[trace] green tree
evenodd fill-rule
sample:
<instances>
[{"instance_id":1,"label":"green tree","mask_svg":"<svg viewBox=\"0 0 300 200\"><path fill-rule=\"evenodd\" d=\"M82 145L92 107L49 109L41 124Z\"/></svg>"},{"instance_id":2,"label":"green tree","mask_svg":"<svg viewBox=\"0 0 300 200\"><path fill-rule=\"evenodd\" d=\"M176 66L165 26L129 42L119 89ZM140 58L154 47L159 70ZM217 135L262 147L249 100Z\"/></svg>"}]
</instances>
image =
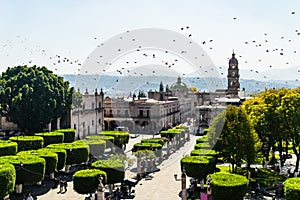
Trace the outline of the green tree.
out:
<instances>
[{"instance_id":1,"label":"green tree","mask_svg":"<svg viewBox=\"0 0 300 200\"><path fill-rule=\"evenodd\" d=\"M290 90L285 88L280 88L282 89L270 89L260 94L266 105L265 121L267 122L266 126L270 133L269 135L270 137L270 142L272 147L273 153L276 149L275 146L276 142L278 147L277 149L279 153L281 166L283 166L284 162L284 159L282 154L283 152L283 141L287 141L288 137L287 133L286 132L285 126L283 123L284 121L282 113L277 109L281 106L283 95L284 97L286 93L290 92Z\"/></svg>"},{"instance_id":2,"label":"green tree","mask_svg":"<svg viewBox=\"0 0 300 200\"><path fill-rule=\"evenodd\" d=\"M24 66L16 66L18 67L8 68L0 77L0 91L1 115L7 117L9 121L16 123L21 130L32 132L42 131L46 124L56 120L57 118L65 116L71 107L72 101L72 95L73 89L69 88L69 83L65 82L63 78L56 75L45 67L40 67L34 66L30 67Z\"/></svg>"},{"instance_id":3,"label":"green tree","mask_svg":"<svg viewBox=\"0 0 300 200\"><path fill-rule=\"evenodd\" d=\"M254 161L254 159L257 152L257 145L259 145L259 140L257 134L254 129L243 108L239 107L229 106L215 118L209 130L208 135L208 140L211 146L222 155L224 159L231 164L232 168L232 172L236 173L236 165L244 159L247 163L249 167Z\"/></svg>"},{"instance_id":4,"label":"green tree","mask_svg":"<svg viewBox=\"0 0 300 200\"><path fill-rule=\"evenodd\" d=\"M300 93L298 93L296 89L284 95L281 100L281 105L277 109L279 113L280 113L282 117L281 118L284 125L286 136L292 143L292 145L293 151L297 158L296 162L295 171L296 172L297 172L299 168L299 164L300 152L299 153L300 145Z\"/></svg>"}]
</instances>

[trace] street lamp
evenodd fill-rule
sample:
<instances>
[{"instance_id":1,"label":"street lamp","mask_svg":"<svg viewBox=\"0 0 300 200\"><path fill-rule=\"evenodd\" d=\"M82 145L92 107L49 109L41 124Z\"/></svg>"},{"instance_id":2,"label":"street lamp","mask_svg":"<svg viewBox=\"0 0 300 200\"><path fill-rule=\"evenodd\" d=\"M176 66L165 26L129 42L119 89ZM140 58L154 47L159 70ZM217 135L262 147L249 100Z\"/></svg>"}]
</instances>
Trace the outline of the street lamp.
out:
<instances>
[{"instance_id":1,"label":"street lamp","mask_svg":"<svg viewBox=\"0 0 300 200\"><path fill-rule=\"evenodd\" d=\"M181 174L181 179L178 179L178 175L176 174L174 174L175 181L181 181L181 196L182 200L187 200L186 185L186 175L184 167Z\"/></svg>"}]
</instances>

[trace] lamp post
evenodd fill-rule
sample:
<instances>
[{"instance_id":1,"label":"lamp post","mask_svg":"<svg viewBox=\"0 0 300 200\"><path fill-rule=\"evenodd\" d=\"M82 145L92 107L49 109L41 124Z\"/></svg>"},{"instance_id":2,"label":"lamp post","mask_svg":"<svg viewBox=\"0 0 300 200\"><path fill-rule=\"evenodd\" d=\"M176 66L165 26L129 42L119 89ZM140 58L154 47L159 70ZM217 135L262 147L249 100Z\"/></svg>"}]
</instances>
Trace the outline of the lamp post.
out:
<instances>
[{"instance_id":1,"label":"lamp post","mask_svg":"<svg viewBox=\"0 0 300 200\"><path fill-rule=\"evenodd\" d=\"M174 177L176 181L181 181L181 196L182 200L187 200L186 185L186 176L185 169L183 169L181 175L181 179L178 179L178 175L176 174L174 174Z\"/></svg>"}]
</instances>

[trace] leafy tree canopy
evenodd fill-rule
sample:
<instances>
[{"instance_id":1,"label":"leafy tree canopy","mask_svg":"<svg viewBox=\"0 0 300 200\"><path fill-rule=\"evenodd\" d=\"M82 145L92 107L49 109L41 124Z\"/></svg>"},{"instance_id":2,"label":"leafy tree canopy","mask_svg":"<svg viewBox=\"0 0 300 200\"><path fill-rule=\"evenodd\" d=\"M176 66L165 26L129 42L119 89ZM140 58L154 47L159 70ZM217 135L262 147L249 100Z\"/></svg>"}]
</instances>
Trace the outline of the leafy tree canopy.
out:
<instances>
[{"instance_id":1,"label":"leafy tree canopy","mask_svg":"<svg viewBox=\"0 0 300 200\"><path fill-rule=\"evenodd\" d=\"M69 82L64 81L63 77L59 77L45 67L40 67L34 66L30 67L24 66L16 66L18 67L8 68L0 77L0 89L1 115L7 117L9 121L16 123L21 130L32 132L40 131L44 128L46 124L59 117L63 117L70 108L72 103L72 96L74 89L69 87Z\"/></svg>"}]
</instances>

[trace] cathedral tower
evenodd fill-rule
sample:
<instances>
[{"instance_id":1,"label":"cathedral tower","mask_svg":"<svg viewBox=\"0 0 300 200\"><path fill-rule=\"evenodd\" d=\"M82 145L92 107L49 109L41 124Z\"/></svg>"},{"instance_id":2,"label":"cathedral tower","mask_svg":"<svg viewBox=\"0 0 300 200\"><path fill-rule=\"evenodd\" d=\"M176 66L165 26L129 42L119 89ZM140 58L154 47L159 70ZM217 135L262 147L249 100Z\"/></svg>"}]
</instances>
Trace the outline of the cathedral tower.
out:
<instances>
[{"instance_id":1,"label":"cathedral tower","mask_svg":"<svg viewBox=\"0 0 300 200\"><path fill-rule=\"evenodd\" d=\"M240 89L239 76L238 61L235 57L235 55L233 51L232 57L229 61L228 75L227 76L228 82L227 95L230 96L237 96Z\"/></svg>"}]
</instances>

